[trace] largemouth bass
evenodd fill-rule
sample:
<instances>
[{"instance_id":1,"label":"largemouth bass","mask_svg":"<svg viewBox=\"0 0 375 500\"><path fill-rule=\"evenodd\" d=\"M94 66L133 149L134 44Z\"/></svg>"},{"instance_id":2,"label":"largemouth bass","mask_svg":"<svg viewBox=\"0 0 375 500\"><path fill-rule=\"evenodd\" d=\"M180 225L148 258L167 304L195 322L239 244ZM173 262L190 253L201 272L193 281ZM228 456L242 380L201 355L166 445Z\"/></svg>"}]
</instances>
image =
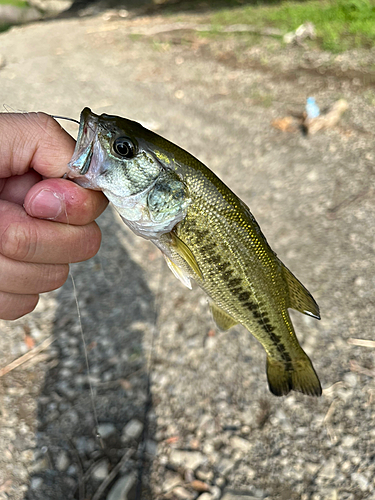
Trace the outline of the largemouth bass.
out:
<instances>
[{"instance_id":1,"label":"largemouth bass","mask_svg":"<svg viewBox=\"0 0 375 500\"><path fill-rule=\"evenodd\" d=\"M237 324L242 324L263 346L267 354L267 376L270 391L277 396L283 396L293 390L314 396L321 395L321 385L310 360L298 343L288 311L288 307L320 319L318 305L308 291L279 259L270 247L259 226L247 206L209 169L189 153L137 123L120 117L103 114L99 116L86 107L81 114L78 137L68 176L84 187L102 191L113 204L125 223L138 235L150 240L161 250L173 274L190 288L192 278L208 294L213 317L219 327L226 330Z\"/></svg>"}]
</instances>

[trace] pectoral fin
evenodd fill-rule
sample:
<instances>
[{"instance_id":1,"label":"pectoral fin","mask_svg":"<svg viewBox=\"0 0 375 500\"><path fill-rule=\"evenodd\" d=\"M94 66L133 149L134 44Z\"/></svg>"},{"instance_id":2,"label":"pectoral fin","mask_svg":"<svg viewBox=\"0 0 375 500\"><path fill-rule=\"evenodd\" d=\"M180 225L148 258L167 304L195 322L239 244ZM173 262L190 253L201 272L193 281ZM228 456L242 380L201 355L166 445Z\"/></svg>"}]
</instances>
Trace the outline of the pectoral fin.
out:
<instances>
[{"instance_id":1,"label":"pectoral fin","mask_svg":"<svg viewBox=\"0 0 375 500\"><path fill-rule=\"evenodd\" d=\"M213 318L216 324L220 329L225 331L238 324L238 321L233 318L222 309L218 306L212 302L210 303L210 307L213 317Z\"/></svg>"},{"instance_id":2,"label":"pectoral fin","mask_svg":"<svg viewBox=\"0 0 375 500\"><path fill-rule=\"evenodd\" d=\"M192 289L191 282L189 276L187 276L185 272L173 262L164 254L163 254L168 265L168 266L176 278L180 280L187 288Z\"/></svg>"},{"instance_id":3,"label":"pectoral fin","mask_svg":"<svg viewBox=\"0 0 375 500\"><path fill-rule=\"evenodd\" d=\"M198 264L192 252L186 244L172 232L171 235L172 241L172 245L176 251L186 262L198 277L203 280L203 276L201 272Z\"/></svg>"},{"instance_id":4,"label":"pectoral fin","mask_svg":"<svg viewBox=\"0 0 375 500\"><path fill-rule=\"evenodd\" d=\"M320 319L319 307L310 293L302 284L291 272L291 271L283 265L283 274L288 286L289 292L289 299L287 302L287 306L296 310L300 312L314 317Z\"/></svg>"}]
</instances>

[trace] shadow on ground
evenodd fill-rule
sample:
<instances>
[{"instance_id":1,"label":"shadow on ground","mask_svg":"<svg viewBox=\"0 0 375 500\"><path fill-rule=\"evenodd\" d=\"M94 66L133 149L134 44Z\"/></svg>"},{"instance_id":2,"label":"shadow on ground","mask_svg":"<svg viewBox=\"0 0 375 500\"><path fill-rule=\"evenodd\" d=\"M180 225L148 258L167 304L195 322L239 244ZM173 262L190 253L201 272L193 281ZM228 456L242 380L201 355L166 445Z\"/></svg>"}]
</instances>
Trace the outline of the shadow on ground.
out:
<instances>
[{"instance_id":1,"label":"shadow on ground","mask_svg":"<svg viewBox=\"0 0 375 500\"><path fill-rule=\"evenodd\" d=\"M74 0L70 8L59 15L59 17L72 17L89 8L94 7L95 13L111 8L118 8L125 9L136 14L162 14L190 12L203 13L230 7L236 8L246 5L276 5L282 3L284 0L208 0L204 1L200 0L156 0L152 1L148 0Z\"/></svg>"},{"instance_id":2,"label":"shadow on ground","mask_svg":"<svg viewBox=\"0 0 375 500\"><path fill-rule=\"evenodd\" d=\"M148 431L142 434L148 401L148 376L144 349L145 333L155 319L154 299L144 279L142 270L130 257L116 236L114 229L116 225L111 211L107 210L100 220L103 233L103 247L98 256L88 262L72 267L79 301L94 393L94 401L102 440L96 436L96 426L83 346L77 314L73 288L71 281L59 292L53 334L58 338L53 345L53 353L38 402L37 454L29 490L24 498L31 500L106 499L108 492L120 476L135 477L140 464L140 450L143 440L152 438L152 423L148 427ZM117 466L117 472L99 496L98 489ZM143 483L147 482L147 463ZM146 484L143 499L148 497ZM133 479L133 491L138 480ZM119 465L126 453L128 457Z\"/></svg>"}]
</instances>

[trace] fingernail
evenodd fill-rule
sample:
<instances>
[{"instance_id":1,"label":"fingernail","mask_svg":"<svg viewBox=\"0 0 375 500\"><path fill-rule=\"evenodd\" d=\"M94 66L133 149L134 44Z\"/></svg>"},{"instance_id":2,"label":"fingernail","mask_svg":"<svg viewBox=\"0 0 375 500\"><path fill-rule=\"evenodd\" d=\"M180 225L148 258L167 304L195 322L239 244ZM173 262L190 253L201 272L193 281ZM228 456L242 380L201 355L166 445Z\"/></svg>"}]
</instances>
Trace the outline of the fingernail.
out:
<instances>
[{"instance_id":1,"label":"fingernail","mask_svg":"<svg viewBox=\"0 0 375 500\"><path fill-rule=\"evenodd\" d=\"M54 192L48 189L43 189L31 200L28 211L31 216L44 219L56 219L61 213L63 209L63 200Z\"/></svg>"}]
</instances>

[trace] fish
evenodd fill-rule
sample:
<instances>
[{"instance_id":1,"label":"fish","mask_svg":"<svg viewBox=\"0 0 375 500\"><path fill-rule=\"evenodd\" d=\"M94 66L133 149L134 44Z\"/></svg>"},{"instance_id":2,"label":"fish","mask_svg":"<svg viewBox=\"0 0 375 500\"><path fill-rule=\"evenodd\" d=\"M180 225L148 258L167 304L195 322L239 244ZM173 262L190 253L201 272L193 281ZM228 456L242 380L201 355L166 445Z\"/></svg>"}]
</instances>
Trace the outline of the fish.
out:
<instances>
[{"instance_id":1,"label":"fish","mask_svg":"<svg viewBox=\"0 0 375 500\"><path fill-rule=\"evenodd\" d=\"M287 309L291 308L320 320L319 307L311 294L282 262L271 248L247 205L234 194L213 172L190 153L132 120L107 114L96 115L87 106L81 113L79 130L74 154L68 165L68 177L85 188L102 191L113 205L126 225L137 235L149 240L161 250L173 274L190 289L193 280L206 292L214 320L219 328L225 331L240 323L260 342L266 352L266 371L270 392L277 396L286 395L292 390L311 396L320 396L322 392L320 381L310 360L299 344Z\"/></svg>"}]
</instances>

